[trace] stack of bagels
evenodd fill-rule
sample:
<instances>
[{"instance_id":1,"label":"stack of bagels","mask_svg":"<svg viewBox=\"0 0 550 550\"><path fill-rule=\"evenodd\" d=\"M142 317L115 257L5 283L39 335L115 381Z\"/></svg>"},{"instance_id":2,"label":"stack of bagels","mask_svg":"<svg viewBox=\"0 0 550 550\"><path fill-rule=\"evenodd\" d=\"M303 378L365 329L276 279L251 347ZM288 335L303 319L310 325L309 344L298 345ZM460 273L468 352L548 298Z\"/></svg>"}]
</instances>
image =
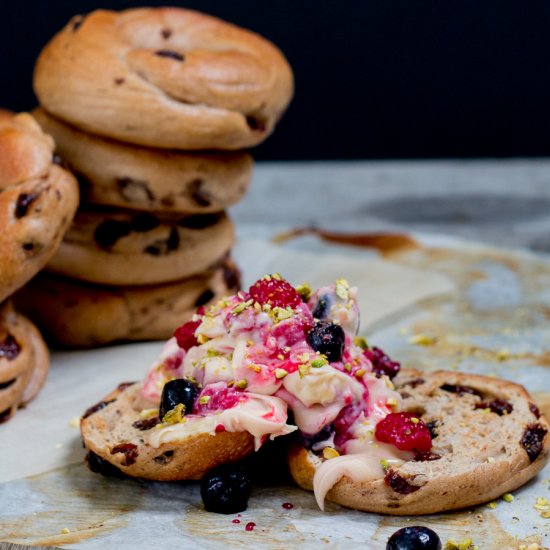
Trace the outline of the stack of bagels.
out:
<instances>
[{"instance_id":1,"label":"stack of bagels","mask_svg":"<svg viewBox=\"0 0 550 550\"><path fill-rule=\"evenodd\" d=\"M197 308L237 289L240 277L229 257L235 230L224 210L242 198L251 178L252 160L246 149L263 141L270 134L294 93L291 68L279 50L260 36L199 12L176 8L141 8L118 12L98 10L86 16L77 16L44 47L35 67L34 86L40 105L34 114L44 131L53 136L57 154L79 180L82 201L74 221L45 271L17 294L16 302L40 327L51 341L64 346L83 347L123 340L167 339L174 327L188 319Z\"/></svg>"},{"instance_id":2,"label":"stack of bagels","mask_svg":"<svg viewBox=\"0 0 550 550\"><path fill-rule=\"evenodd\" d=\"M41 270L53 256L70 224L78 205L78 186L74 176L56 164L53 154L54 145L51 137L45 134L31 115L25 113L16 115L7 111L0 111L0 348L0 423L9 419L19 407L29 402L37 393L43 384L49 369L49 359L48 350L39 332L31 322L13 308L11 296Z\"/></svg>"}]
</instances>

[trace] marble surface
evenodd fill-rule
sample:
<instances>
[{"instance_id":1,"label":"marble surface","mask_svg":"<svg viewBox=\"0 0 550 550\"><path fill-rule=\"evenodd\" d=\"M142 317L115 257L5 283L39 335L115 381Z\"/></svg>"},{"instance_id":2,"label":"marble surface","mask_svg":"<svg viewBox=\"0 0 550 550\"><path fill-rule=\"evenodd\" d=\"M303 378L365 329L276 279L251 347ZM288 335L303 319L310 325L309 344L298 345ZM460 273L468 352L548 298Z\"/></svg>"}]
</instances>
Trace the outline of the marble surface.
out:
<instances>
[{"instance_id":1,"label":"marble surface","mask_svg":"<svg viewBox=\"0 0 550 550\"><path fill-rule=\"evenodd\" d=\"M232 210L239 232L247 236L269 233L296 227L318 227L331 230L357 232L396 231L440 233L508 247L523 247L550 254L550 159L526 160L362 162L324 162L258 163L251 188L244 200Z\"/></svg>"}]
</instances>

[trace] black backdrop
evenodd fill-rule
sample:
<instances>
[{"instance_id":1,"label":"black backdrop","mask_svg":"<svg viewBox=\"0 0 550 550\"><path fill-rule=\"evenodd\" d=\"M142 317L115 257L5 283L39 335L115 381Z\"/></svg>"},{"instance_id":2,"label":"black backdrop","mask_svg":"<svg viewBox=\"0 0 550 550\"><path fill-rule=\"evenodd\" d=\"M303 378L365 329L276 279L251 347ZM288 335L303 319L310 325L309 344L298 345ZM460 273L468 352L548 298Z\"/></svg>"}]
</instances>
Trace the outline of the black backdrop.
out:
<instances>
[{"instance_id":1,"label":"black backdrop","mask_svg":"<svg viewBox=\"0 0 550 550\"><path fill-rule=\"evenodd\" d=\"M273 136L255 151L258 159L386 158L510 156L550 155L550 2L525 0L376 0L191 0L184 2L173 0L173 4L203 10L257 31L275 42L286 54L295 71L297 92L293 104ZM0 105L21 111L34 105L31 83L32 65L42 45L76 13L84 13L98 7L121 8L137 5L159 5L167 2L68 0L2 0L0 20Z\"/></svg>"}]
</instances>

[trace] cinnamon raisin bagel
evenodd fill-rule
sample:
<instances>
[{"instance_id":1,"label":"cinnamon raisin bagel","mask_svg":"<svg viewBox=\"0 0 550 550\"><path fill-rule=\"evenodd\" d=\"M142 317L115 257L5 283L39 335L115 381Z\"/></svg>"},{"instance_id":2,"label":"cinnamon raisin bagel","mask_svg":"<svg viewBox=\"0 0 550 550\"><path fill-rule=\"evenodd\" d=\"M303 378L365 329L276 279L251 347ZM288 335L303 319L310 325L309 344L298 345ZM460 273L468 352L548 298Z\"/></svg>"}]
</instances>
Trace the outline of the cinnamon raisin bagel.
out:
<instances>
[{"instance_id":1,"label":"cinnamon raisin bagel","mask_svg":"<svg viewBox=\"0 0 550 550\"><path fill-rule=\"evenodd\" d=\"M119 12L99 10L85 16L76 16L45 47L37 62L34 75L34 88L41 104L46 110L86 131L132 143L155 147L185 149L240 149L258 144L269 135L288 104L293 92L292 72L282 53L272 44L256 34L202 13L179 8L138 8Z\"/></svg>"},{"instance_id":2,"label":"cinnamon raisin bagel","mask_svg":"<svg viewBox=\"0 0 550 550\"><path fill-rule=\"evenodd\" d=\"M233 224L224 213L184 216L162 216L149 213L115 209L87 207L79 209L74 221L64 238L57 252L48 265L48 270L77 279L105 285L147 285L177 281L201 272L224 257L232 246L234 237Z\"/></svg>"},{"instance_id":3,"label":"cinnamon raisin bagel","mask_svg":"<svg viewBox=\"0 0 550 550\"><path fill-rule=\"evenodd\" d=\"M33 114L44 130L55 138L56 151L68 164L79 180L83 202L148 211L191 213L209 213L223 210L241 199L248 188L252 173L252 157L246 152L197 152L193 153L128 145L113 140L105 139L83 132L51 116L42 109L37 109Z\"/></svg>"},{"instance_id":4,"label":"cinnamon raisin bagel","mask_svg":"<svg viewBox=\"0 0 550 550\"><path fill-rule=\"evenodd\" d=\"M75 213L78 203L78 184L71 174L54 163L52 157L54 146L52 138L44 133L34 119L27 113L14 115L2 110L0 117L0 205L0 302L4 300L42 269L55 252Z\"/></svg>"},{"instance_id":5,"label":"cinnamon raisin bagel","mask_svg":"<svg viewBox=\"0 0 550 550\"><path fill-rule=\"evenodd\" d=\"M181 281L158 285L131 287L111 287L86 283L45 272L41 273L13 297L17 307L38 325L49 342L66 347L88 347L123 341L170 339L175 327L189 320L199 306L207 307L224 296L238 291L240 277L236 267L230 260L225 262L205 272Z\"/></svg>"},{"instance_id":6,"label":"cinnamon raisin bagel","mask_svg":"<svg viewBox=\"0 0 550 550\"><path fill-rule=\"evenodd\" d=\"M27 403L38 393L44 382L49 369L49 356L47 348L40 334L34 325L24 317L16 312L9 301L3 303L0 307L0 423L8 420L15 412L19 406Z\"/></svg>"},{"instance_id":7,"label":"cinnamon raisin bagel","mask_svg":"<svg viewBox=\"0 0 550 550\"><path fill-rule=\"evenodd\" d=\"M326 499L344 506L364 511L397 515L431 514L475 505L492 500L523 485L544 467L550 456L550 426L523 387L515 383L495 378L453 371L439 371L428 373L404 369L396 379L396 388L403 397L403 410L411 412L426 422L432 432L433 448L429 455L410 460L397 467L390 467L385 471L377 464L381 474L366 480L355 480L345 474L326 494ZM301 488L312 490L316 472L326 460L321 455L305 448L294 445L289 454L289 464L292 476Z\"/></svg>"}]
</instances>

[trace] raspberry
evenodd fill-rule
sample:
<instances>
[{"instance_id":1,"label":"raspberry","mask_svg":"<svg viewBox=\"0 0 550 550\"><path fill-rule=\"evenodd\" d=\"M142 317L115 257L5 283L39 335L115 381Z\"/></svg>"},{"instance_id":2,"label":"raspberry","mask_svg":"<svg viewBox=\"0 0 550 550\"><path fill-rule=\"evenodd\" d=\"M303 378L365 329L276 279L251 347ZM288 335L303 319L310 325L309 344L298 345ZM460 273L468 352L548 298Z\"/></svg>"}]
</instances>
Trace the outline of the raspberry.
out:
<instances>
[{"instance_id":1,"label":"raspberry","mask_svg":"<svg viewBox=\"0 0 550 550\"><path fill-rule=\"evenodd\" d=\"M224 383L215 383L204 388L199 397L195 402L194 414L206 414L218 412L235 407L240 401L243 394L234 388L228 386Z\"/></svg>"},{"instance_id":2,"label":"raspberry","mask_svg":"<svg viewBox=\"0 0 550 550\"><path fill-rule=\"evenodd\" d=\"M197 328L201 323L201 319L196 321L189 321L175 330L174 335L180 348L186 351L188 351L191 347L196 346L198 342L194 334Z\"/></svg>"},{"instance_id":3,"label":"raspberry","mask_svg":"<svg viewBox=\"0 0 550 550\"><path fill-rule=\"evenodd\" d=\"M412 413L401 412L399 413L390 413L376 425L375 432L376 439L382 442L392 444L401 450L414 451L422 453L430 451L432 444L430 432L426 424Z\"/></svg>"},{"instance_id":4,"label":"raspberry","mask_svg":"<svg viewBox=\"0 0 550 550\"><path fill-rule=\"evenodd\" d=\"M283 279L277 278L270 276L258 280L249 288L249 294L252 299L262 305L269 304L273 307L280 307L284 308L288 306L295 308L303 301L301 297L292 285Z\"/></svg>"},{"instance_id":5,"label":"raspberry","mask_svg":"<svg viewBox=\"0 0 550 550\"><path fill-rule=\"evenodd\" d=\"M373 347L371 348L366 348L363 352L366 358L370 360L373 366L373 371L376 375L378 377L385 375L392 379L397 375L401 367L400 363L392 360L384 351L377 347Z\"/></svg>"}]
</instances>

